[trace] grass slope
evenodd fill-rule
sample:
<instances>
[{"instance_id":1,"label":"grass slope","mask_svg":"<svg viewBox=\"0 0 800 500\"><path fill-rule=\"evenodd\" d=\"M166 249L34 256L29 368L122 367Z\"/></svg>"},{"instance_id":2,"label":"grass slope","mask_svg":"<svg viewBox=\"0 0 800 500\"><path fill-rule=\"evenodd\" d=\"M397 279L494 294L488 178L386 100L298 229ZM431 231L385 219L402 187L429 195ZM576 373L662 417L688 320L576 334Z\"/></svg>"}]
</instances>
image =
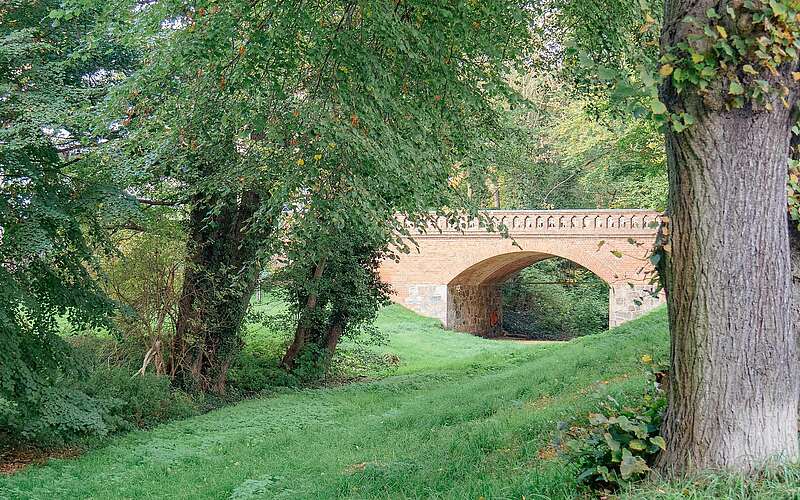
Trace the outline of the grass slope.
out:
<instances>
[{"instance_id":1,"label":"grass slope","mask_svg":"<svg viewBox=\"0 0 800 500\"><path fill-rule=\"evenodd\" d=\"M394 305L383 312L378 326L389 334L390 344L381 348L399 355L401 362L395 373L381 380L333 388L288 391L269 398L251 400L201 416L122 436L107 446L72 460L51 460L49 464L0 479L0 498L393 498L571 498L575 497L574 468L554 455L548 445L557 422L586 414L608 395L623 398L640 394L643 382L638 359L644 354L664 358L667 345L665 315L662 310L607 333L560 344L527 344L489 340L439 329L436 323ZM684 484L646 486L644 490L628 493L635 498L698 498L710 498ZM706 484L710 491L746 491L753 495L741 481L715 479ZM796 491L780 484L771 499Z\"/></svg>"}]
</instances>

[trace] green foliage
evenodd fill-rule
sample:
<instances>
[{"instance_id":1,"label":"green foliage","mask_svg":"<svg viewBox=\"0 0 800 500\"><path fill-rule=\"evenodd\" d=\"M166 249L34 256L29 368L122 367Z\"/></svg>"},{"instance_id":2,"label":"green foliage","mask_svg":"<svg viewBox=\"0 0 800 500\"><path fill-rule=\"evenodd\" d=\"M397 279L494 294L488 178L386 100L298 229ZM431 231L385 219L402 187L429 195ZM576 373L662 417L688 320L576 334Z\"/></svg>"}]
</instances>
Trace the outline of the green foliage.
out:
<instances>
[{"instance_id":1,"label":"green foliage","mask_svg":"<svg viewBox=\"0 0 800 500\"><path fill-rule=\"evenodd\" d=\"M511 108L505 113L506 135L485 148L485 161L492 165L491 183L499 192L499 207L513 209L609 208L646 208L661 210L666 206L667 181L663 142L657 127L645 120L617 117L608 112L599 113L589 108L590 100L571 96L566 85L556 82L553 76L526 76L515 80L515 86L529 102L529 106ZM482 203L492 202L487 193Z\"/></svg>"},{"instance_id":2,"label":"green foliage","mask_svg":"<svg viewBox=\"0 0 800 500\"><path fill-rule=\"evenodd\" d=\"M304 236L287 247L286 264L276 272L273 278L283 289L293 320L288 323L295 326L294 346L300 345L301 351L296 364L292 359L287 366L301 374L302 379L324 375L333 352L341 337L361 336L372 331L371 326L381 307L389 303L389 287L381 279L378 273L380 263L387 255L382 236L366 233L360 228L341 223L338 228L333 228L314 217L312 213L298 221L298 230L294 233Z\"/></svg>"},{"instance_id":3,"label":"green foliage","mask_svg":"<svg viewBox=\"0 0 800 500\"><path fill-rule=\"evenodd\" d=\"M787 181L787 193L789 218L800 228L800 163L796 160L790 159L788 180Z\"/></svg>"},{"instance_id":4,"label":"green foliage","mask_svg":"<svg viewBox=\"0 0 800 500\"><path fill-rule=\"evenodd\" d=\"M608 325L608 286L591 272L562 259L550 259L536 264L523 270L503 285L503 329L513 335L522 335L532 339L545 340L564 340L579 336L598 333L606 330Z\"/></svg>"},{"instance_id":5,"label":"green foliage","mask_svg":"<svg viewBox=\"0 0 800 500\"><path fill-rule=\"evenodd\" d=\"M567 452L579 465L578 483L593 490L612 491L644 478L649 471L659 453L665 449L666 442L659 432L666 404L666 396L655 381L654 371L648 368L647 373L651 383L642 400L634 404L619 401L612 397L600 406L600 412L589 415L589 425L585 427L572 427L565 433ZM650 368L652 360L650 355L644 355L641 360Z\"/></svg>"},{"instance_id":6,"label":"green foliage","mask_svg":"<svg viewBox=\"0 0 800 500\"><path fill-rule=\"evenodd\" d=\"M106 274L104 287L108 294L120 306L116 316L114 333L122 345L139 350L137 355L143 353L144 361L139 360L145 371L149 369L159 375L165 375L167 361L171 353L169 347L173 339L179 314L178 310L185 258L186 236L176 225L163 223L145 233L125 234L119 237L118 254L106 259L104 267Z\"/></svg>"},{"instance_id":7,"label":"green foliage","mask_svg":"<svg viewBox=\"0 0 800 500\"><path fill-rule=\"evenodd\" d=\"M275 255L284 255L299 268L296 279L324 260L330 269L346 260L340 240L344 234L366 239L373 260L410 232L396 215L405 213L414 223L429 218L431 210L451 212L464 204L449 183L459 162L463 171L480 171L486 165L467 160L472 146L490 136L500 137L498 102L516 100L504 77L520 60L529 39L529 14L521 1L464 2L442 5L417 0L395 4L382 1L307 3L237 0L224 2L202 1L188 6L182 1L139 2L118 0L106 4L103 33L142 52L141 66L129 75L122 75L104 109L102 128L113 122L123 140L108 142L103 149L106 168L122 160L131 192L188 206L189 261L184 295L194 298L179 335L187 353L202 353L201 369L187 375L190 380L212 364L214 384L202 373L200 387L221 390L224 368L241 345L241 308L247 304L252 277ZM80 11L84 2L67 0L63 12ZM359 275L359 263L335 279ZM341 294L343 302L352 296L362 300L370 294ZM294 280L298 288L316 287Z\"/></svg>"},{"instance_id":8,"label":"green foliage","mask_svg":"<svg viewBox=\"0 0 800 500\"><path fill-rule=\"evenodd\" d=\"M587 76L576 86L583 95L602 96L606 107L647 117L660 125L668 125L678 133L695 124L696 118L691 109L673 109L674 96L667 94L659 95L659 85L670 84L670 91L678 94L695 93L712 109L737 109L747 105L772 111L775 105L790 106L790 91L800 77L797 71L798 51L800 47L800 3L794 0L746 0L708 9L702 19L685 16L672 31L689 33L685 39L673 44L669 38L664 39L663 53L659 53L659 37L661 33L661 2L628 2L628 7L611 6L606 15L614 17L626 12L632 24L622 30L628 35L620 37L616 22L611 24L612 39L619 42L610 47L607 43L608 30L593 20L580 18L581 8L565 9L567 17L574 19L585 32L587 42L571 45L566 52L576 62L570 71Z\"/></svg>"},{"instance_id":9,"label":"green foliage","mask_svg":"<svg viewBox=\"0 0 800 500\"><path fill-rule=\"evenodd\" d=\"M160 422L198 414L198 403L179 391L173 391L168 378L151 374L135 375L141 356L141 347L133 352L120 353L120 347L112 338L73 338L64 347L63 359L70 359L71 368L61 372L57 379L36 389L34 400L0 401L0 423L4 423L0 436L0 447L35 444L44 447L71 444L87 439L98 440L115 433L154 425ZM133 355L140 359L131 361Z\"/></svg>"},{"instance_id":10,"label":"green foliage","mask_svg":"<svg viewBox=\"0 0 800 500\"><path fill-rule=\"evenodd\" d=\"M150 427L158 423L190 416L198 414L198 404L180 390L173 390L167 377L151 374L133 375L131 370L119 367L108 366L92 372L90 376L80 382L79 386L84 393L98 400L111 401L116 403L105 419L113 420L114 426L109 430L115 432Z\"/></svg>"},{"instance_id":11,"label":"green foliage","mask_svg":"<svg viewBox=\"0 0 800 500\"><path fill-rule=\"evenodd\" d=\"M56 333L58 317L78 326L108 326L113 308L94 279L100 273L99 256L110 252L105 231L106 224L115 221L113 208L119 205L117 193L103 177L94 174L90 150L98 144L99 137L89 134L86 111L104 95L106 82L88 77L103 69L112 70L129 62L125 53L101 40L91 48L82 47L81 38L97 21L91 8L70 19L69 26L51 24L48 14L59 2L46 0L29 2L17 0L0 5L0 194L0 398L5 402L0 413L0 436L11 441L39 436L105 432L106 425L96 412L114 404L95 400L84 393L58 388L62 378L72 376L73 369L67 357L69 350Z\"/></svg>"},{"instance_id":12,"label":"green foliage","mask_svg":"<svg viewBox=\"0 0 800 500\"><path fill-rule=\"evenodd\" d=\"M712 8L707 11L705 19L687 18L683 20L693 33L670 49L661 58L660 76L669 77L677 93L692 89L699 94L729 108L742 108L746 102L760 103L768 110L772 110L776 97L784 106L789 107L788 96L800 74L790 77L780 75L779 68L786 66L796 69L800 44L800 2L793 0L747 0L735 5L729 5L722 12ZM679 132L694 122L685 113L680 116L673 114L669 117L675 130Z\"/></svg>"}]
</instances>

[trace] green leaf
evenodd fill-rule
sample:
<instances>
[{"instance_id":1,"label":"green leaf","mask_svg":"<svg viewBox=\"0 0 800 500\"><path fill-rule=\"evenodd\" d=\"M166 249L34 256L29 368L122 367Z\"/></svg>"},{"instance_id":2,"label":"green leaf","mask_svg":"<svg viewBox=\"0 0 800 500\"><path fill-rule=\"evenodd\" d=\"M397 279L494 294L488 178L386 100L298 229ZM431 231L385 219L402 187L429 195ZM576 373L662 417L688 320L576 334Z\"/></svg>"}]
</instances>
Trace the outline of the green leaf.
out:
<instances>
[{"instance_id":1,"label":"green leaf","mask_svg":"<svg viewBox=\"0 0 800 500\"><path fill-rule=\"evenodd\" d=\"M649 438L649 441L654 444L658 446L660 449L665 450L666 448L666 443L663 437L661 436L654 436Z\"/></svg>"},{"instance_id":2,"label":"green leaf","mask_svg":"<svg viewBox=\"0 0 800 500\"><path fill-rule=\"evenodd\" d=\"M613 438L610 433L607 432L603 434L606 443L612 451L619 451L621 447L620 443Z\"/></svg>"},{"instance_id":3,"label":"green leaf","mask_svg":"<svg viewBox=\"0 0 800 500\"><path fill-rule=\"evenodd\" d=\"M633 439L628 443L628 447L632 450L639 451L645 450L647 446L645 442L644 442L640 439Z\"/></svg>"},{"instance_id":4,"label":"green leaf","mask_svg":"<svg viewBox=\"0 0 800 500\"><path fill-rule=\"evenodd\" d=\"M622 449L622 460L620 466L621 477L626 480L631 478L632 476L636 476L646 472L650 469L642 458L632 455L630 451L626 449Z\"/></svg>"},{"instance_id":5,"label":"green leaf","mask_svg":"<svg viewBox=\"0 0 800 500\"><path fill-rule=\"evenodd\" d=\"M653 99L650 105L651 111L656 115L662 115L666 113L667 109L665 105L658 99Z\"/></svg>"},{"instance_id":6,"label":"green leaf","mask_svg":"<svg viewBox=\"0 0 800 500\"><path fill-rule=\"evenodd\" d=\"M739 82L734 80L730 83L729 90L729 94L734 95L740 95L744 94L744 90L745 91L743 87Z\"/></svg>"}]
</instances>

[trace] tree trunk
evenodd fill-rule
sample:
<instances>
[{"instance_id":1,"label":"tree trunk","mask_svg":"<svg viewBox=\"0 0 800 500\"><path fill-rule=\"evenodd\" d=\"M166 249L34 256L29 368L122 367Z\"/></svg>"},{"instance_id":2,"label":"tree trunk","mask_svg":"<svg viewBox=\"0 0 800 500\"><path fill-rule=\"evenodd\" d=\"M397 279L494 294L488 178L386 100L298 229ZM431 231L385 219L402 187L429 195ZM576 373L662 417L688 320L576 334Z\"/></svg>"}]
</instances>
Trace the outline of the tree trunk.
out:
<instances>
[{"instance_id":1,"label":"tree trunk","mask_svg":"<svg viewBox=\"0 0 800 500\"><path fill-rule=\"evenodd\" d=\"M256 257L260 238L249 230L249 224L261 200L255 192L245 192L238 198L229 199L214 216L215 201L199 195L194 198L190 219L189 239L187 245L187 260L169 371L176 383L188 389L223 393L231 360L241 346L240 330L257 282L258 268Z\"/></svg>"},{"instance_id":2,"label":"tree trunk","mask_svg":"<svg viewBox=\"0 0 800 500\"><path fill-rule=\"evenodd\" d=\"M334 315L334 318L329 326L325 337L324 356L324 366L326 374L329 371L332 359L335 353L338 343L342 336L347 323L347 319L340 315Z\"/></svg>"},{"instance_id":3,"label":"tree trunk","mask_svg":"<svg viewBox=\"0 0 800 500\"><path fill-rule=\"evenodd\" d=\"M310 293L307 297L304 309L300 312L296 328L294 337L279 365L289 371L293 370L298 356L308 341L312 326L312 317L317 306L318 300L318 296L314 293ZM324 271L325 265L324 259L315 265L311 274L312 278L312 282L317 282L321 277Z\"/></svg>"},{"instance_id":4,"label":"tree trunk","mask_svg":"<svg viewBox=\"0 0 800 500\"><path fill-rule=\"evenodd\" d=\"M668 407L663 428L668 446L657 464L663 473L680 473L706 469L724 469L749 473L772 460L798 459L798 346L790 324L791 280L788 237L786 227L786 170L793 113L778 103L773 113L747 106L731 111L691 92L676 93L669 80L662 88L662 98L671 113L690 112L696 123L682 133L665 132L670 185L670 258L667 268L668 304L671 338L671 363ZM662 45L669 48L687 37L686 24L679 21L689 14L701 20L714 1L667 1Z\"/></svg>"}]
</instances>

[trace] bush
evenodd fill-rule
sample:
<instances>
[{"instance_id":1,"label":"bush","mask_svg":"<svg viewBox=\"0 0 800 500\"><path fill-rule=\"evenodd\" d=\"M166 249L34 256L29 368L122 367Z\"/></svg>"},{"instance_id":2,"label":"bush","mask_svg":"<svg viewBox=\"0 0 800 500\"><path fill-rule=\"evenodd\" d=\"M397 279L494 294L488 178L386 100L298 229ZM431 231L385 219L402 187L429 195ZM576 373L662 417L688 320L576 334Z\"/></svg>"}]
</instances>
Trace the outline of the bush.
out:
<instances>
[{"instance_id":1,"label":"bush","mask_svg":"<svg viewBox=\"0 0 800 500\"><path fill-rule=\"evenodd\" d=\"M601 405L598 413L590 414L588 426L573 426L565 433L567 454L579 467L578 483L594 490L613 491L644 478L658 455L665 447L665 440L659 433L667 398L655 380L655 371L651 369L648 375L654 380L637 406L624 405L609 396L609 402ZM648 355L642 358L648 366L652 362Z\"/></svg>"},{"instance_id":2,"label":"bush","mask_svg":"<svg viewBox=\"0 0 800 500\"><path fill-rule=\"evenodd\" d=\"M606 331L608 324L608 287L602 280L589 271L563 259L547 259L523 270L503 286L503 329L511 334L539 340L564 340L579 336Z\"/></svg>"},{"instance_id":3,"label":"bush","mask_svg":"<svg viewBox=\"0 0 800 500\"><path fill-rule=\"evenodd\" d=\"M131 371L120 367L108 367L94 371L80 386L82 391L100 401L114 401L118 403L107 410L108 417L114 424L112 432L150 427L161 422L198 414L197 404L184 392L172 389L168 378L152 374L136 375Z\"/></svg>"},{"instance_id":4,"label":"bush","mask_svg":"<svg viewBox=\"0 0 800 500\"><path fill-rule=\"evenodd\" d=\"M70 367L60 369L50 385L41 387L28 398L16 400L0 397L0 447L34 444L41 447L63 446L88 438L103 438L114 433L154 425L161 422L199 413L199 404L180 391L172 391L168 378L151 374L137 375L135 365L126 363L122 350L113 339L82 338L73 346L67 346L66 358L71 361Z\"/></svg>"}]
</instances>

